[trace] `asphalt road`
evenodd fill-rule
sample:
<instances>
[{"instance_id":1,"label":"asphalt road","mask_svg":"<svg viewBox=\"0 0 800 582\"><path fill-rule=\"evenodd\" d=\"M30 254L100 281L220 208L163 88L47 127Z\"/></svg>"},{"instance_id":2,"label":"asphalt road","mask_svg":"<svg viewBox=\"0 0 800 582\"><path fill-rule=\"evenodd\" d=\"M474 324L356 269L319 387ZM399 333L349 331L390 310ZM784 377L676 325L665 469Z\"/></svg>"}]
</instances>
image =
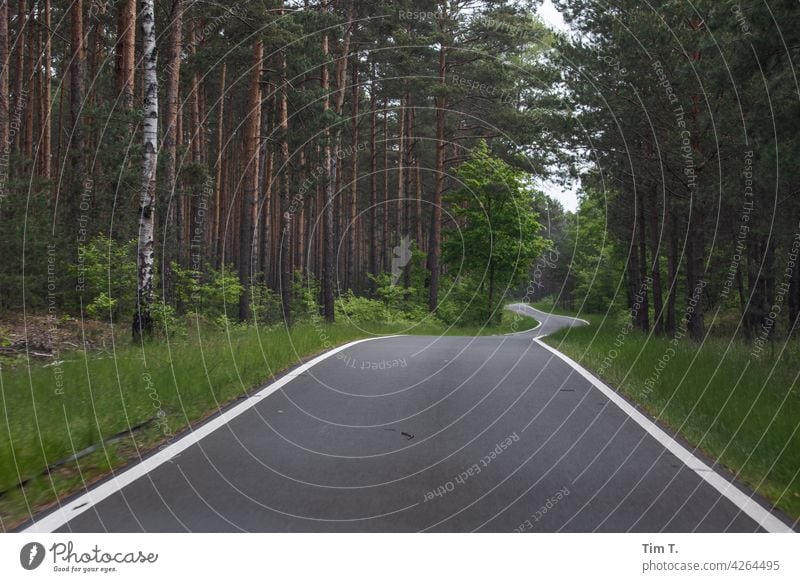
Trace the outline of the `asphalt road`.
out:
<instances>
[{"instance_id":1,"label":"asphalt road","mask_svg":"<svg viewBox=\"0 0 800 582\"><path fill-rule=\"evenodd\" d=\"M377 339L351 346L291 378L280 390L258 399L251 407L167 461L136 478L116 492L97 500L91 492L64 505L63 511L38 517L30 531L58 526L58 531L87 532L357 531L366 532L408 531L681 532L760 531L759 524L701 477L702 471L690 468L574 368L533 339L565 325L582 325L580 321L536 312L542 325L531 332L495 337L435 337L407 336ZM738 490L753 494L736 483Z\"/></svg>"}]
</instances>

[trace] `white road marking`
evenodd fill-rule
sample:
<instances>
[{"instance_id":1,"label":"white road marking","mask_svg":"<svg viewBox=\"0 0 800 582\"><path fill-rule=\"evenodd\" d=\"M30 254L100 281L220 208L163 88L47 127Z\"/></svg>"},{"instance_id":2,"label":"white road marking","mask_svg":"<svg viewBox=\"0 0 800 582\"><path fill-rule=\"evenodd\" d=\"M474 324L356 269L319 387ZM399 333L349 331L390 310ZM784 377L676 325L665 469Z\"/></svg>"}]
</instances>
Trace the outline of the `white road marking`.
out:
<instances>
[{"instance_id":1,"label":"white road marking","mask_svg":"<svg viewBox=\"0 0 800 582\"><path fill-rule=\"evenodd\" d=\"M613 402L626 414L689 468L768 532L775 533L794 533L791 528L729 481L717 473L704 462L629 403L590 372L572 359L545 343L536 337L534 341L560 358L571 366L581 375Z\"/></svg>"},{"instance_id":2,"label":"white road marking","mask_svg":"<svg viewBox=\"0 0 800 582\"><path fill-rule=\"evenodd\" d=\"M539 310L526 303L515 303L508 306L509 308L520 307L532 311L535 318L542 317L542 315L545 319L550 318L556 319L557 318L564 318L579 321L590 326L590 322L585 319L569 316L560 315Z\"/></svg>"},{"instance_id":3,"label":"white road marking","mask_svg":"<svg viewBox=\"0 0 800 582\"><path fill-rule=\"evenodd\" d=\"M364 342L401 336L396 335L362 339L348 343L326 352L303 364L216 417L172 443L159 452L149 457L75 499L37 521L21 531L25 533L51 533L92 507L163 464L171 460L202 439L259 403L265 397L277 391L297 377L317 364L346 349Z\"/></svg>"},{"instance_id":4,"label":"white road marking","mask_svg":"<svg viewBox=\"0 0 800 582\"><path fill-rule=\"evenodd\" d=\"M529 329L524 330L515 332L510 332L502 335L508 336L529 333L537 329L542 325L542 321L537 319L537 325ZM512 312L523 317L529 317L535 319L528 314L524 313L511 308L520 304L507 305L507 309Z\"/></svg>"}]
</instances>

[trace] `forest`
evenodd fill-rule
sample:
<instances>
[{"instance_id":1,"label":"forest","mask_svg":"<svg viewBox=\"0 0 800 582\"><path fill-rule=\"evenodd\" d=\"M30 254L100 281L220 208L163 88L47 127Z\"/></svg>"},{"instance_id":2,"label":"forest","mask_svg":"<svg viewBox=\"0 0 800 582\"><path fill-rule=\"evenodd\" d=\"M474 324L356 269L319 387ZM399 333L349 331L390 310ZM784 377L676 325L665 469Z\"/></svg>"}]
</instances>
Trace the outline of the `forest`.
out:
<instances>
[{"instance_id":1,"label":"forest","mask_svg":"<svg viewBox=\"0 0 800 582\"><path fill-rule=\"evenodd\" d=\"M146 314L142 329L149 335L174 325L189 312L232 321L272 323L319 315L329 322L355 298L380 299L410 313L439 310L446 321L490 319L505 295L530 291L591 312L642 304L635 314L635 327L672 336L682 321L694 342L720 324L761 345L793 330L800 309L794 127L798 111L792 32L756 36L751 30L797 16L794 2L775 2L769 12L729 2L661 2L657 18L637 2L558 2L571 32L549 30L534 14L535 2L245 2L230 5L208 1L19 1L0 8L0 141L6 145L2 160L2 310L85 316L118 324ZM495 223L494 253L481 253L493 219L480 234L457 171L482 144L513 173L519 189L530 192L532 214L502 234ZM531 185L541 178L581 180L579 209L570 212ZM443 252L467 224L477 236ZM555 262L534 268L544 248ZM510 235L513 249L498 245Z\"/></svg>"},{"instance_id":2,"label":"forest","mask_svg":"<svg viewBox=\"0 0 800 582\"><path fill-rule=\"evenodd\" d=\"M509 4L451 3L425 12L422 3L327 2L312 6L256 1L230 5L180 0L139 5L129 0L112 3L25 2L3 7L8 25L1 42L7 49L0 115L8 155L3 183L3 309L78 314L118 324L134 317L133 335L163 333L187 313L231 321L271 323L319 315L332 323L336 304L364 297L403 304L401 311L437 311L440 295L469 295L473 276L484 294L468 317L470 297L451 308L472 322L495 318L506 290L524 279L533 254L541 247L533 207L519 196L530 189L525 177L548 156L533 145L541 118L561 114L544 106L554 98L544 52L553 36L523 8ZM476 261L458 276L461 251L443 261L443 240L466 224L467 217L441 213L456 201L459 180L454 173L482 143L500 166L473 189L511 180L499 194L494 214L520 217L500 228L489 274ZM502 248L500 234L513 238L510 248ZM534 87L526 80L541 77Z\"/></svg>"},{"instance_id":3,"label":"forest","mask_svg":"<svg viewBox=\"0 0 800 582\"><path fill-rule=\"evenodd\" d=\"M588 318L590 327L560 332L548 339L742 474L754 487L788 512L800 513L797 489L797 330L800 317L800 134L800 86L798 78L800 3L784 0L763 4L718 0L643 2L631 0L350 0L1 0L0 5L0 374L7 395L19 388L19 410L36 405L25 392L29 377L60 397L74 388L76 411L92 389L73 353L94 354L106 386L141 377L138 360L111 371L101 359L140 349L158 390L159 441L299 359L363 335L397 333L481 335L529 329L504 308L518 300L543 310ZM94 411L100 421L74 418L46 443L0 454L0 517L20 518L20 504L4 509L3 493L25 483L53 461L154 419L145 391L139 412L124 420L110 400ZM692 372L714 387L704 413L668 391ZM202 385L201 363L213 394L177 392L171 409L162 385L190 378ZM755 405L767 407L740 449L727 447ZM208 373L201 345L232 355ZM268 372L237 364L240 357L253 365L267 350ZM559 27L542 17L543 5L556 9L563 19ZM720 428L719 446L705 442L704 425ZM6 420L9 429L32 438L22 420ZM758 446L773 447L758 456L776 463L751 465ZM81 426L77 442L65 445L73 421ZM736 403L730 417L720 417L719 402ZM41 417L63 423L58 405ZM781 389L764 395L764 376Z\"/></svg>"}]
</instances>

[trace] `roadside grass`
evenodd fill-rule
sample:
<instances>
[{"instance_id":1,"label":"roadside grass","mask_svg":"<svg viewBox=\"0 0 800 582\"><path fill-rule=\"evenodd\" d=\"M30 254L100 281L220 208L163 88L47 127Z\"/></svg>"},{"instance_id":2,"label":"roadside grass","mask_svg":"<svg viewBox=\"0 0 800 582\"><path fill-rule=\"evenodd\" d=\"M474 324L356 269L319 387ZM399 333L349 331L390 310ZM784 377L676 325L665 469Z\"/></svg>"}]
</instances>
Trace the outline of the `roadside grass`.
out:
<instances>
[{"instance_id":1,"label":"roadside grass","mask_svg":"<svg viewBox=\"0 0 800 582\"><path fill-rule=\"evenodd\" d=\"M752 347L743 341L710 337L700 345L684 340L672 342L671 338L655 337L633 330L625 332L625 316L582 315L592 325L561 330L543 340L595 373L719 463L729 469L758 492L795 519L800 515L800 386L797 379L800 366L800 341L776 342L772 351L766 350L759 359L751 356Z\"/></svg>"},{"instance_id":2,"label":"roadside grass","mask_svg":"<svg viewBox=\"0 0 800 582\"><path fill-rule=\"evenodd\" d=\"M234 326L224 331L206 326L189 326L186 338L132 345L125 332L119 332L114 350L105 352L78 351L63 355L58 365L23 364L0 368L0 528L6 532L46 506L138 458L188 427L266 383L276 375L304 359L358 338L396 334L437 335L494 335L535 327L536 320L504 312L501 324L493 327L446 327L434 320L416 325L397 323L300 323L288 330L282 325L265 328ZM76 460L68 458L92 447L97 447Z\"/></svg>"}]
</instances>

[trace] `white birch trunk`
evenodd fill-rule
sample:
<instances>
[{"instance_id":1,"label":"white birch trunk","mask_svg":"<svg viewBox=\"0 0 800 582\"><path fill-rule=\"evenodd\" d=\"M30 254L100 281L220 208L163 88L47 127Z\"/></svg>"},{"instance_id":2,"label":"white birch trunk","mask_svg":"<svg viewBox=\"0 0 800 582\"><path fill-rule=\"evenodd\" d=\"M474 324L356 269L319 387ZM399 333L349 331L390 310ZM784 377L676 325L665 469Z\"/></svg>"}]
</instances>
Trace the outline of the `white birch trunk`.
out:
<instances>
[{"instance_id":1,"label":"white birch trunk","mask_svg":"<svg viewBox=\"0 0 800 582\"><path fill-rule=\"evenodd\" d=\"M139 225L137 253L138 274L137 279L137 307L132 328L134 339L152 335L153 327L151 308L153 299L154 259L155 182L158 141L158 91L154 5L154 0L141 0L139 4L140 23L143 48L143 78L144 82L143 127L143 154L140 192Z\"/></svg>"}]
</instances>

